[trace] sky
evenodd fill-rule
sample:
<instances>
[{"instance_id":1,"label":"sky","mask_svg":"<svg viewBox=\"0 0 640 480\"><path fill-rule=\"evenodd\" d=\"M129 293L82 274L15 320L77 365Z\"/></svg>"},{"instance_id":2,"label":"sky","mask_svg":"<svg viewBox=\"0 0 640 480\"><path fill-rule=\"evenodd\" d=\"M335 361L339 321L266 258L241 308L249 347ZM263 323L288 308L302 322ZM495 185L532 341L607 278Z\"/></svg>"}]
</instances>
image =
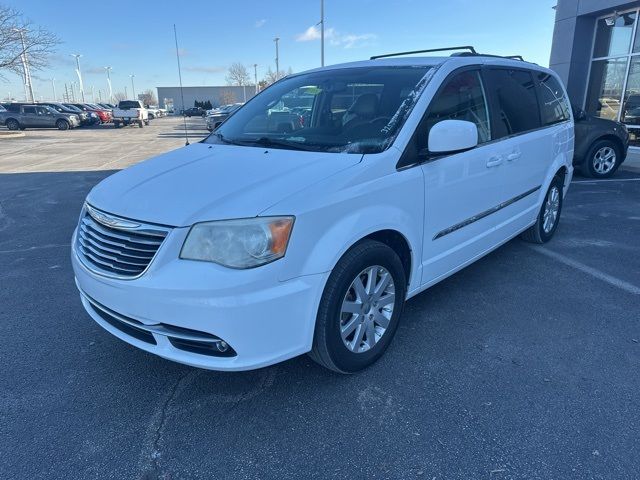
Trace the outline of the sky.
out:
<instances>
[{"instance_id":1,"label":"sky","mask_svg":"<svg viewBox=\"0 0 640 480\"><path fill-rule=\"evenodd\" d=\"M247 66L253 79L253 65L258 64L258 80L262 78L269 67L275 71L275 36L280 37L280 69L298 72L320 66L320 42L317 27L320 15L320 0L184 0L180 1L109 0L105 2L90 2L78 0L0 0L1 4L17 9L32 22L55 33L62 41L46 69L32 73L36 99L50 99L54 94L51 78L55 78L56 92L60 97L65 85L76 80L73 53L82 55L80 60L86 94L93 90L97 102L99 89L104 100L108 88L104 66L112 66L111 76L114 92L126 92L132 97L131 73L134 79L136 93L159 86L177 86L178 80L173 24L177 27L184 86L225 85L226 70L232 63L239 62ZM502 55L522 55L528 60L544 66L548 65L554 23L556 0L325 0L325 65L365 59L375 54L459 45L474 45L480 52ZM8 73L6 81L0 80L0 99L10 95L18 100L24 98L24 88L20 76Z\"/></svg>"}]
</instances>

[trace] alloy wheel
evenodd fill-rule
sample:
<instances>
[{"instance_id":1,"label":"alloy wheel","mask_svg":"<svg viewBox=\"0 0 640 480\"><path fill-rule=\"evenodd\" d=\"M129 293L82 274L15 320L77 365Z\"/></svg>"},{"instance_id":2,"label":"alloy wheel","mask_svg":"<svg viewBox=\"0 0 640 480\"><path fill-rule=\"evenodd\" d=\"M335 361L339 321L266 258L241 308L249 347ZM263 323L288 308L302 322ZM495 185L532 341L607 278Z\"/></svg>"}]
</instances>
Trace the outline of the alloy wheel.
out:
<instances>
[{"instance_id":1,"label":"alloy wheel","mask_svg":"<svg viewBox=\"0 0 640 480\"><path fill-rule=\"evenodd\" d=\"M360 353L367 351L374 347L386 332L388 328L392 317L395 304L395 288L392 276L385 268L376 265L365 268L351 283L343 300L340 313L340 331L343 343L351 352Z\"/></svg>"},{"instance_id":2,"label":"alloy wheel","mask_svg":"<svg viewBox=\"0 0 640 480\"><path fill-rule=\"evenodd\" d=\"M598 150L595 154L593 158L593 167L595 172L600 175L605 175L609 173L615 166L617 158L615 150L609 146L604 146Z\"/></svg>"},{"instance_id":3,"label":"alloy wheel","mask_svg":"<svg viewBox=\"0 0 640 480\"><path fill-rule=\"evenodd\" d=\"M545 233L550 233L556 224L559 213L560 203L560 192L557 186L553 185L549 191L545 204L545 207L543 215L543 228Z\"/></svg>"}]
</instances>

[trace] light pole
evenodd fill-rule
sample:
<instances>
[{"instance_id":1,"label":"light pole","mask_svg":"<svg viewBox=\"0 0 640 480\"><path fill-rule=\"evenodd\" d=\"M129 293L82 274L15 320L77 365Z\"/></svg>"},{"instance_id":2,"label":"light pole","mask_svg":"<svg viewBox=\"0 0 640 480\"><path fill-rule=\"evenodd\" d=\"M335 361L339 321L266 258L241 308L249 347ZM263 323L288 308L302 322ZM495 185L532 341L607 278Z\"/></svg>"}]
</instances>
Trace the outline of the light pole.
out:
<instances>
[{"instance_id":1,"label":"light pole","mask_svg":"<svg viewBox=\"0 0 640 480\"><path fill-rule=\"evenodd\" d=\"M23 67L24 78L25 96L25 100L30 101L35 101L29 66L26 49L25 43L24 36L25 29L20 29L14 28L13 31L18 32L20 35L22 47L21 59Z\"/></svg>"},{"instance_id":2,"label":"light pole","mask_svg":"<svg viewBox=\"0 0 640 480\"><path fill-rule=\"evenodd\" d=\"M275 56L276 70L276 82L279 78L279 42L280 38L275 36L274 40L275 44L276 58Z\"/></svg>"},{"instance_id":3,"label":"light pole","mask_svg":"<svg viewBox=\"0 0 640 480\"><path fill-rule=\"evenodd\" d=\"M76 101L74 85L77 83L75 82L71 82L71 92L72 100L75 104Z\"/></svg>"},{"instance_id":4,"label":"light pole","mask_svg":"<svg viewBox=\"0 0 640 480\"><path fill-rule=\"evenodd\" d=\"M124 87L125 99L128 99L127 86L125 85Z\"/></svg>"},{"instance_id":5,"label":"light pole","mask_svg":"<svg viewBox=\"0 0 640 480\"><path fill-rule=\"evenodd\" d=\"M112 68L111 66L104 67L107 75L107 79L109 94L109 100L110 104L113 100L113 96L112 87L110 76L110 72Z\"/></svg>"},{"instance_id":6,"label":"light pole","mask_svg":"<svg viewBox=\"0 0 640 480\"><path fill-rule=\"evenodd\" d=\"M56 91L55 84L55 78L51 78L52 87L53 95L53 101L57 101Z\"/></svg>"},{"instance_id":7,"label":"light pole","mask_svg":"<svg viewBox=\"0 0 640 480\"><path fill-rule=\"evenodd\" d=\"M84 104L85 101L83 83L81 73L79 61L79 58L83 55L79 54L71 54L71 56L75 57L77 66L76 73L78 77L79 83L79 87L81 99Z\"/></svg>"},{"instance_id":8,"label":"light pole","mask_svg":"<svg viewBox=\"0 0 640 480\"><path fill-rule=\"evenodd\" d=\"M136 99L136 95L135 91L134 80L135 75L134 74L130 74L131 81L132 87L132 91L133 99Z\"/></svg>"},{"instance_id":9,"label":"light pole","mask_svg":"<svg viewBox=\"0 0 640 480\"><path fill-rule=\"evenodd\" d=\"M320 0L321 17L320 21L321 33L321 66L324 67L324 51L325 41L324 36L325 38L324 25L324 0Z\"/></svg>"},{"instance_id":10,"label":"light pole","mask_svg":"<svg viewBox=\"0 0 640 480\"><path fill-rule=\"evenodd\" d=\"M258 88L257 71L257 64L255 64L253 65L254 69L254 73L255 89L255 94L259 93L258 92Z\"/></svg>"}]
</instances>

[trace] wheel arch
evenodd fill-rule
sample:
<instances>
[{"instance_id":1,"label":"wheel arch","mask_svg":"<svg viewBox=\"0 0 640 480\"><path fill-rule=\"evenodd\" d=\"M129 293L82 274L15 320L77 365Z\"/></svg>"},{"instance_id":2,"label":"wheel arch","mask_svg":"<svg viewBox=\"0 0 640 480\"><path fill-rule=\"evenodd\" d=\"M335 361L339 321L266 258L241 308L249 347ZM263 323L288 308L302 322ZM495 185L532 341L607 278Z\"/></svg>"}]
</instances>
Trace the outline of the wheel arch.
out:
<instances>
[{"instance_id":1,"label":"wheel arch","mask_svg":"<svg viewBox=\"0 0 640 480\"><path fill-rule=\"evenodd\" d=\"M388 246L397 254L400 259L404 269L406 277L407 288L410 284L412 264L413 266L412 249L407 239L403 234L396 230L390 229L385 229L374 232L361 239L349 248L350 248L364 240L368 239L377 241Z\"/></svg>"}]
</instances>

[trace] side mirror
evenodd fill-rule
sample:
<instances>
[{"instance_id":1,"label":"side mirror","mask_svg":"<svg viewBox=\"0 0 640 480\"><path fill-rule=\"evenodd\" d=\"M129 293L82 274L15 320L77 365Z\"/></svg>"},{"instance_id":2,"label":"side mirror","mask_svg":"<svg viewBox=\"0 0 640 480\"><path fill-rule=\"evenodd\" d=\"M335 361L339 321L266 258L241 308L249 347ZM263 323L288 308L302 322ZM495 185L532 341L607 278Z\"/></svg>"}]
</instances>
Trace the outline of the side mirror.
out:
<instances>
[{"instance_id":1,"label":"side mirror","mask_svg":"<svg viewBox=\"0 0 640 480\"><path fill-rule=\"evenodd\" d=\"M465 151L473 148L478 145L478 130L476 124L468 121L456 120L444 120L435 124L430 130L428 138L428 154L448 154Z\"/></svg>"},{"instance_id":2,"label":"side mirror","mask_svg":"<svg viewBox=\"0 0 640 480\"><path fill-rule=\"evenodd\" d=\"M586 112L582 109L578 107L574 106L572 106L574 119L575 122L582 121L586 120L587 116Z\"/></svg>"}]
</instances>

